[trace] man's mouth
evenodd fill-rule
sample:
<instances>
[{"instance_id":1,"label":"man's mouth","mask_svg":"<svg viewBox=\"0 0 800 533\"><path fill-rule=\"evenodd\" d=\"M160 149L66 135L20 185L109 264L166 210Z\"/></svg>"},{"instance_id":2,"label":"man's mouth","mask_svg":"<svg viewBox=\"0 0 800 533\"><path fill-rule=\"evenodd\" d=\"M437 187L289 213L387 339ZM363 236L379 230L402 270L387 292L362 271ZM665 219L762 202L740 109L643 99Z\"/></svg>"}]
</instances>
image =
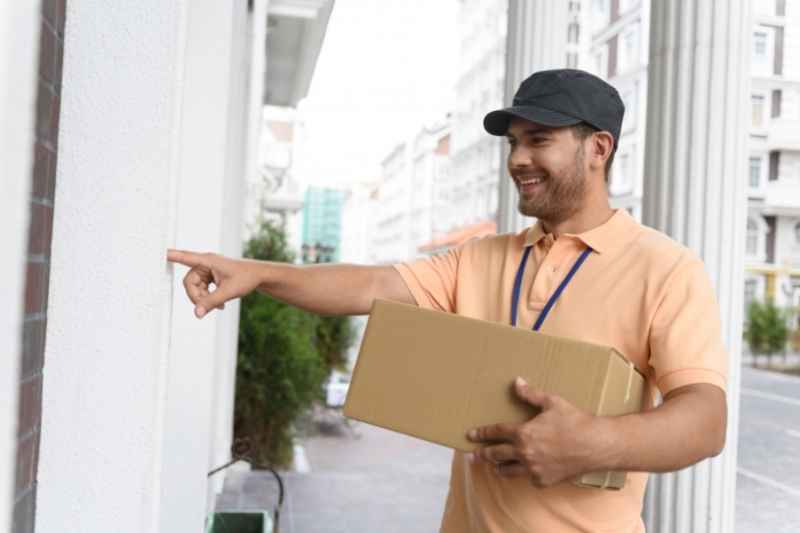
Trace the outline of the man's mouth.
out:
<instances>
[{"instance_id":1,"label":"man's mouth","mask_svg":"<svg viewBox=\"0 0 800 533\"><path fill-rule=\"evenodd\" d=\"M516 176L515 179L520 193L526 194L535 192L541 185L547 179L543 176Z\"/></svg>"}]
</instances>

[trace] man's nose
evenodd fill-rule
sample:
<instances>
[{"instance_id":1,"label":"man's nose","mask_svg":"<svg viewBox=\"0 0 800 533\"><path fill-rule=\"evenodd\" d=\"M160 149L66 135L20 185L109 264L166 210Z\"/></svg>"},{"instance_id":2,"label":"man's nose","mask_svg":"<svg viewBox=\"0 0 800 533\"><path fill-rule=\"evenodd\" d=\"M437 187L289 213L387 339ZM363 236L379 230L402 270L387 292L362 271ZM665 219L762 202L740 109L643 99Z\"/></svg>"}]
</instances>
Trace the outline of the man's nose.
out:
<instances>
[{"instance_id":1,"label":"man's nose","mask_svg":"<svg viewBox=\"0 0 800 533\"><path fill-rule=\"evenodd\" d=\"M516 147L510 151L508 158L508 165L510 170L526 168L531 166L531 160L530 155L523 147Z\"/></svg>"}]
</instances>

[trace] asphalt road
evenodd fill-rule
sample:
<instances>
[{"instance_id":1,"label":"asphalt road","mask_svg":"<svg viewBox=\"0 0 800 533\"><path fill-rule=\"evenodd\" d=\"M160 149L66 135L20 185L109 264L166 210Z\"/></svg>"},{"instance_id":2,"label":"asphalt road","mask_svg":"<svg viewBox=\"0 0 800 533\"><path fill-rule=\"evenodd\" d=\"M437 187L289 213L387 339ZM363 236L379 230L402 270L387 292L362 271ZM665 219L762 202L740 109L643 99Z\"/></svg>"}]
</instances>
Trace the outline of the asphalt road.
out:
<instances>
[{"instance_id":1,"label":"asphalt road","mask_svg":"<svg viewBox=\"0 0 800 533\"><path fill-rule=\"evenodd\" d=\"M743 367L741 385L736 504L736 533L776 532L800 533L800 377Z\"/></svg>"}]
</instances>

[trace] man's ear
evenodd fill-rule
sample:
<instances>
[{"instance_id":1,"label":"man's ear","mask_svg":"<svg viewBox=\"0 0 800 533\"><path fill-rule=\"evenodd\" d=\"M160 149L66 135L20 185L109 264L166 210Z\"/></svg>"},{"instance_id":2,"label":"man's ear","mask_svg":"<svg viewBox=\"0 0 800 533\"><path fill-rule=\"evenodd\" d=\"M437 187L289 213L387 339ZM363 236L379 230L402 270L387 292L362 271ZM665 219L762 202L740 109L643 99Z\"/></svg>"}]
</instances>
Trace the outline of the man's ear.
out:
<instances>
[{"instance_id":1,"label":"man's ear","mask_svg":"<svg viewBox=\"0 0 800 533\"><path fill-rule=\"evenodd\" d=\"M612 155L614 147L614 138L609 132L605 131L594 132L591 138L592 145L592 149L590 153L590 167L604 171L606 162Z\"/></svg>"}]
</instances>

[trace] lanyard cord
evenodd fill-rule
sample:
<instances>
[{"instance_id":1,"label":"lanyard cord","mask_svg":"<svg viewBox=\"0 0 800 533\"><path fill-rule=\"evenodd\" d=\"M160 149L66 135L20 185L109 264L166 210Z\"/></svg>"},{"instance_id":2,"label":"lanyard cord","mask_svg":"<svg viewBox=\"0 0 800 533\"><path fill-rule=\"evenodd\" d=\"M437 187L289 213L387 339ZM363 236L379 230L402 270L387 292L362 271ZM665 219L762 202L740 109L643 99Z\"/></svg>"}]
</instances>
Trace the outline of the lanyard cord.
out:
<instances>
[{"instance_id":1,"label":"lanyard cord","mask_svg":"<svg viewBox=\"0 0 800 533\"><path fill-rule=\"evenodd\" d=\"M592 252L591 248L587 247L581 254L567 275L550 298L542 311L532 329L538 331L553 306L580 267ZM511 310L511 325L516 327L517 316L517 312L523 275L525 268L532 246L527 246L524 252L516 274L512 295Z\"/></svg>"}]
</instances>

